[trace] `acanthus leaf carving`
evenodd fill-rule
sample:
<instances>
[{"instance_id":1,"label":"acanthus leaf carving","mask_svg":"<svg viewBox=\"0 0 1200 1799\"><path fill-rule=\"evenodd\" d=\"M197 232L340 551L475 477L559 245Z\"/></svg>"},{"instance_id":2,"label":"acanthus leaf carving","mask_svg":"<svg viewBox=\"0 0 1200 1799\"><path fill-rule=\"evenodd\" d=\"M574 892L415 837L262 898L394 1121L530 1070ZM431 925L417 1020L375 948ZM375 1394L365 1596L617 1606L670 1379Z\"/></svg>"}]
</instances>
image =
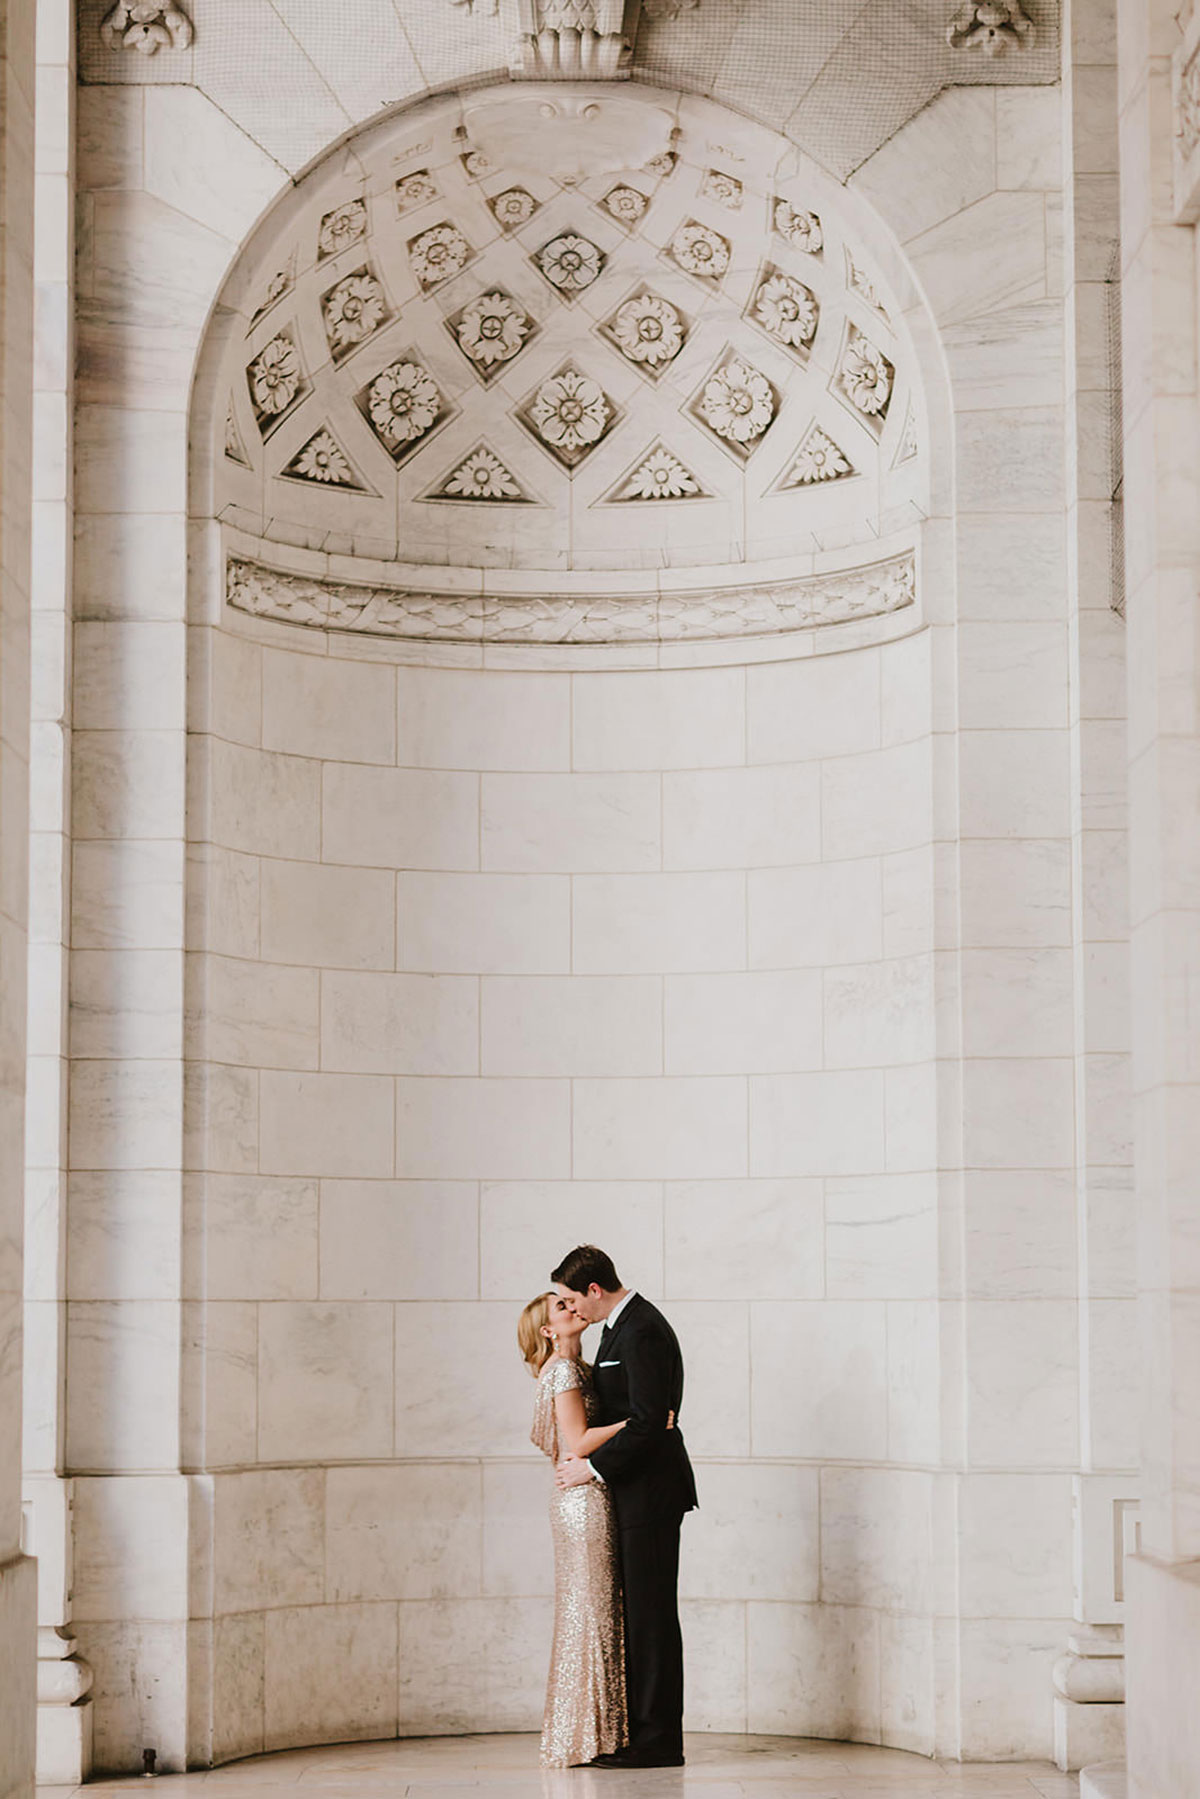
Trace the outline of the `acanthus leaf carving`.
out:
<instances>
[{"instance_id":1,"label":"acanthus leaf carving","mask_svg":"<svg viewBox=\"0 0 1200 1799\"><path fill-rule=\"evenodd\" d=\"M1028 49L1033 47L1037 35L1034 23L1019 0L967 0L954 14L946 33L947 43L954 49L978 49L990 57L1002 55L1011 47Z\"/></svg>"},{"instance_id":2,"label":"acanthus leaf carving","mask_svg":"<svg viewBox=\"0 0 1200 1799\"><path fill-rule=\"evenodd\" d=\"M194 33L191 20L175 0L118 0L99 25L101 41L108 50L127 49L148 56L156 54L161 49L185 50L192 44Z\"/></svg>"},{"instance_id":3,"label":"acanthus leaf carving","mask_svg":"<svg viewBox=\"0 0 1200 1799\"><path fill-rule=\"evenodd\" d=\"M226 599L231 609L307 628L410 640L537 644L663 642L779 634L889 615L916 604L915 559L907 550L879 562L842 571L773 582L640 595L602 595L555 592L506 595L409 590L340 581L282 571L232 555L226 566Z\"/></svg>"}]
</instances>

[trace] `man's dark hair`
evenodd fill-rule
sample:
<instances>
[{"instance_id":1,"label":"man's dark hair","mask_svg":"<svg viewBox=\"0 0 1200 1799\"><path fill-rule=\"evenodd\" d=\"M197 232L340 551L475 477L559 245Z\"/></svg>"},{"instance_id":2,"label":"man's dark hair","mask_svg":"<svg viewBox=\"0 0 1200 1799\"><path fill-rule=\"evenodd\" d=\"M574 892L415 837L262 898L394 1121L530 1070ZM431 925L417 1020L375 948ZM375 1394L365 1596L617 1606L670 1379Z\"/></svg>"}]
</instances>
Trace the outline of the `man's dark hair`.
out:
<instances>
[{"instance_id":1,"label":"man's dark hair","mask_svg":"<svg viewBox=\"0 0 1200 1799\"><path fill-rule=\"evenodd\" d=\"M603 1251L592 1245L581 1245L572 1250L552 1272L550 1279L577 1293L585 1293L593 1283L606 1292L617 1292L622 1285L611 1258Z\"/></svg>"}]
</instances>

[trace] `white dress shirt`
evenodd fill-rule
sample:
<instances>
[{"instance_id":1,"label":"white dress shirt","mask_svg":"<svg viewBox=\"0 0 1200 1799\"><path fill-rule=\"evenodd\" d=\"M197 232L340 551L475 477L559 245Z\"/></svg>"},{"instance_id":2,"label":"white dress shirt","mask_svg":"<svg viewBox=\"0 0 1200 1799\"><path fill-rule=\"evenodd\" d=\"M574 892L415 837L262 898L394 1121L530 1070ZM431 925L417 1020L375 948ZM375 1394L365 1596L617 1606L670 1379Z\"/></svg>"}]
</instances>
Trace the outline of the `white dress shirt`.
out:
<instances>
[{"instance_id":1,"label":"white dress shirt","mask_svg":"<svg viewBox=\"0 0 1200 1799\"><path fill-rule=\"evenodd\" d=\"M630 1301L636 1294L636 1290L629 1289L613 1308L604 1322L604 1328L613 1329L621 1313ZM594 1480L604 1485L603 1478L593 1466L590 1459L587 1464Z\"/></svg>"}]
</instances>

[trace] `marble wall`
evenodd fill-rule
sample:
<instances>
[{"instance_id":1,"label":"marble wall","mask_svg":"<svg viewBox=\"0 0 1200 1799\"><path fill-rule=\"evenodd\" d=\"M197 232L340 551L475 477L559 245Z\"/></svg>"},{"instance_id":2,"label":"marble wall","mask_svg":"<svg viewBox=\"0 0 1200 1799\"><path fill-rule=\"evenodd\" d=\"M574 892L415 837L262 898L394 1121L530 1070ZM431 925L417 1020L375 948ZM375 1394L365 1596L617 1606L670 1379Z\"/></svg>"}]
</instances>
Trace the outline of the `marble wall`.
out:
<instances>
[{"instance_id":1,"label":"marble wall","mask_svg":"<svg viewBox=\"0 0 1200 1799\"><path fill-rule=\"evenodd\" d=\"M702 1468L703 1510L685 1532L693 1723L880 1736L880 1630L930 1627L931 1476L886 1470L937 1455L937 1204L933 1116L912 1103L935 1046L928 634L839 656L695 670L577 673L396 666L301 650L285 627L253 637L198 628L191 665L207 668L208 736L196 738L198 937L189 994L189 1052L223 1102L188 1192L187 1299L205 1302L188 1459L213 1471L256 1463L352 1464L212 1475L216 1682L225 1642L250 1657L245 1614L267 1612L262 1714L245 1702L244 1745L332 1727L271 1663L295 1603L330 1606L327 1628L383 1634L364 1733L397 1716L392 1667L399 1601L401 1730L505 1724L535 1714L550 1586L545 1469L528 1449L530 1387L515 1351L514 1317L571 1242L597 1239L677 1323L690 1373L683 1427ZM831 1663L863 1661L855 1693L795 1683L792 1660L815 1633ZM279 1587L257 1561L266 1530L287 1573ZM436 1617L437 1654L411 1654ZM907 1733L928 1745L928 1704Z\"/></svg>"},{"instance_id":2,"label":"marble wall","mask_svg":"<svg viewBox=\"0 0 1200 1799\"><path fill-rule=\"evenodd\" d=\"M71 1159L67 1464L77 1477L75 1628L96 1670L97 1762L129 1768L152 1740L169 1767L315 1738L534 1723L549 1609L543 1471L526 1449L528 1386L511 1343L514 1312L578 1235L597 1234L677 1322L690 1367L686 1423L704 1506L688 1524L684 1581L693 1725L855 1736L980 1758L1043 1754L1051 1748L1051 1671L1073 1620L1081 1425L1109 1419L1099 1463L1120 1472L1133 1458L1120 1356L1096 1359L1082 1395L1078 1287L1076 812L1066 485L1060 95L1054 88L950 89L896 134L853 178L918 351L935 475L932 514L921 530L921 630L838 654L649 669L411 654L222 615L220 549L197 452L226 396L189 385L211 303L252 224L288 173L196 86L116 84L81 89ZM1120 1248L1093 1265L1097 1298L1124 1297ZM1122 1242L1118 1196L1089 1253Z\"/></svg>"}]
</instances>

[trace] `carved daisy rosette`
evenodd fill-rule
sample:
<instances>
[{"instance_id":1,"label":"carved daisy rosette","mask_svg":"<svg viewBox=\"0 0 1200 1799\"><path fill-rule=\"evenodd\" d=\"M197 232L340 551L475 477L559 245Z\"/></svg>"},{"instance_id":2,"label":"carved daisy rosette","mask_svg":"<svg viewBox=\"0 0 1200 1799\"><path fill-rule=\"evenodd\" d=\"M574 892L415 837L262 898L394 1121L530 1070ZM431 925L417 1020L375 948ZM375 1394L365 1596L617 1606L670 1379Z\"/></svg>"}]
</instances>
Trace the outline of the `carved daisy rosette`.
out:
<instances>
[{"instance_id":1,"label":"carved daisy rosette","mask_svg":"<svg viewBox=\"0 0 1200 1799\"><path fill-rule=\"evenodd\" d=\"M276 333L259 351L247 367L246 374L251 403L261 436L265 440L307 395L310 390L302 367L294 326L289 325Z\"/></svg>"},{"instance_id":2,"label":"carved daisy rosette","mask_svg":"<svg viewBox=\"0 0 1200 1799\"><path fill-rule=\"evenodd\" d=\"M647 197L638 189L626 183L620 183L610 189L599 204L602 210L626 229L633 230L645 215L649 204Z\"/></svg>"},{"instance_id":3,"label":"carved daisy rosette","mask_svg":"<svg viewBox=\"0 0 1200 1799\"><path fill-rule=\"evenodd\" d=\"M536 330L535 322L509 294L497 288L478 296L446 321L451 334L479 377L486 383L519 354Z\"/></svg>"},{"instance_id":4,"label":"carved daisy rosette","mask_svg":"<svg viewBox=\"0 0 1200 1799\"><path fill-rule=\"evenodd\" d=\"M823 228L819 216L814 212L796 207L787 199L775 199L772 210L772 220L775 231L793 248L815 256L823 250L824 238Z\"/></svg>"},{"instance_id":5,"label":"carved daisy rosette","mask_svg":"<svg viewBox=\"0 0 1200 1799\"><path fill-rule=\"evenodd\" d=\"M895 369L891 361L853 324L849 324L838 365L831 384L838 397L878 436L888 411L894 387Z\"/></svg>"},{"instance_id":6,"label":"carved daisy rosette","mask_svg":"<svg viewBox=\"0 0 1200 1799\"><path fill-rule=\"evenodd\" d=\"M353 199L342 204L323 215L318 230L318 259L323 260L336 255L365 236L367 229L367 209L363 199Z\"/></svg>"},{"instance_id":7,"label":"carved daisy rosette","mask_svg":"<svg viewBox=\"0 0 1200 1799\"><path fill-rule=\"evenodd\" d=\"M739 179L721 170L708 169L703 178L700 189L700 197L713 201L730 211L739 210L744 203L744 185Z\"/></svg>"},{"instance_id":8,"label":"carved daisy rosette","mask_svg":"<svg viewBox=\"0 0 1200 1799\"><path fill-rule=\"evenodd\" d=\"M596 281L605 266L606 258L599 246L579 233L567 231L550 240L533 255L532 260L541 275L565 301L573 301Z\"/></svg>"},{"instance_id":9,"label":"carved daisy rosette","mask_svg":"<svg viewBox=\"0 0 1200 1799\"><path fill-rule=\"evenodd\" d=\"M516 414L519 421L541 446L569 471L573 471L597 446L617 422L618 409L597 381L569 362L540 383Z\"/></svg>"},{"instance_id":10,"label":"carved daisy rosette","mask_svg":"<svg viewBox=\"0 0 1200 1799\"><path fill-rule=\"evenodd\" d=\"M321 296L322 317L332 359L337 364L377 332L392 317L381 282L370 267L365 264L342 279Z\"/></svg>"},{"instance_id":11,"label":"carved daisy rosette","mask_svg":"<svg viewBox=\"0 0 1200 1799\"><path fill-rule=\"evenodd\" d=\"M394 186L394 191L397 216L403 216L440 198L440 190L436 181L428 169L418 169L396 179Z\"/></svg>"},{"instance_id":12,"label":"carved daisy rosette","mask_svg":"<svg viewBox=\"0 0 1200 1799\"><path fill-rule=\"evenodd\" d=\"M668 244L665 254L685 273L710 285L717 285L727 272L731 262L732 248L730 242L717 231L691 218L679 226Z\"/></svg>"},{"instance_id":13,"label":"carved daisy rosette","mask_svg":"<svg viewBox=\"0 0 1200 1799\"><path fill-rule=\"evenodd\" d=\"M415 278L423 291L431 291L461 272L473 258L474 252L462 232L447 220L427 229L408 241L407 248L410 264Z\"/></svg>"},{"instance_id":14,"label":"carved daisy rosette","mask_svg":"<svg viewBox=\"0 0 1200 1799\"><path fill-rule=\"evenodd\" d=\"M690 413L738 461L745 462L757 447L776 416L779 402L778 392L768 378L729 347L707 377L691 403Z\"/></svg>"},{"instance_id":15,"label":"carved daisy rosette","mask_svg":"<svg viewBox=\"0 0 1200 1799\"><path fill-rule=\"evenodd\" d=\"M813 291L795 277L768 263L761 269L746 310L751 321L775 342L802 361L806 360L817 330L820 313L819 303Z\"/></svg>"},{"instance_id":16,"label":"carved daisy rosette","mask_svg":"<svg viewBox=\"0 0 1200 1799\"><path fill-rule=\"evenodd\" d=\"M489 205L494 217L503 231L510 232L528 223L539 209L539 204L532 194L520 186L513 186L490 198Z\"/></svg>"},{"instance_id":17,"label":"carved daisy rosette","mask_svg":"<svg viewBox=\"0 0 1200 1799\"><path fill-rule=\"evenodd\" d=\"M621 304L601 328L604 334L640 372L657 381L682 348L687 335L684 317L672 303L644 289L640 289Z\"/></svg>"},{"instance_id":18,"label":"carved daisy rosette","mask_svg":"<svg viewBox=\"0 0 1200 1799\"><path fill-rule=\"evenodd\" d=\"M678 154L674 151L666 150L653 157L643 166L644 172L661 181L669 178L673 173L679 161Z\"/></svg>"},{"instance_id":19,"label":"carved daisy rosette","mask_svg":"<svg viewBox=\"0 0 1200 1799\"><path fill-rule=\"evenodd\" d=\"M475 148L470 148L461 155L459 160L465 174L470 180L477 181L492 172L492 163L483 152Z\"/></svg>"},{"instance_id":20,"label":"carved daisy rosette","mask_svg":"<svg viewBox=\"0 0 1200 1799\"><path fill-rule=\"evenodd\" d=\"M370 380L355 396L357 405L379 441L397 464L405 460L427 440L451 415L451 408L426 366L413 351L405 351Z\"/></svg>"}]
</instances>

